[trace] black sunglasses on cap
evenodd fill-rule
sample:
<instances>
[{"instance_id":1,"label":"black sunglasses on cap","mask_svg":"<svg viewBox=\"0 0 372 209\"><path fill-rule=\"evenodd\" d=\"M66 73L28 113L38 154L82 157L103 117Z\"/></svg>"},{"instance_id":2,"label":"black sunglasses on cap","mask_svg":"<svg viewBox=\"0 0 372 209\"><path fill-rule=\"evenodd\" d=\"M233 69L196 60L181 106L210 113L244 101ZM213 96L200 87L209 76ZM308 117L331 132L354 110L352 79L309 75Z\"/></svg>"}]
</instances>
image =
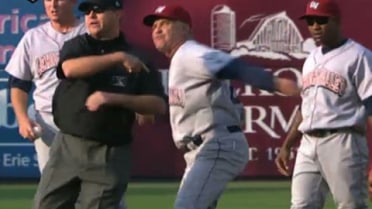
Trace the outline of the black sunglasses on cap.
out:
<instances>
[{"instance_id":1,"label":"black sunglasses on cap","mask_svg":"<svg viewBox=\"0 0 372 209\"><path fill-rule=\"evenodd\" d=\"M306 20L308 26L311 26L315 24L313 23L317 23L319 25L324 25L328 23L329 21L329 17L307 17Z\"/></svg>"},{"instance_id":2,"label":"black sunglasses on cap","mask_svg":"<svg viewBox=\"0 0 372 209\"><path fill-rule=\"evenodd\" d=\"M96 14L104 13L104 12L108 10L108 9L97 6L93 5L95 6L91 6L85 9L83 12L85 15L89 15L92 12Z\"/></svg>"}]
</instances>

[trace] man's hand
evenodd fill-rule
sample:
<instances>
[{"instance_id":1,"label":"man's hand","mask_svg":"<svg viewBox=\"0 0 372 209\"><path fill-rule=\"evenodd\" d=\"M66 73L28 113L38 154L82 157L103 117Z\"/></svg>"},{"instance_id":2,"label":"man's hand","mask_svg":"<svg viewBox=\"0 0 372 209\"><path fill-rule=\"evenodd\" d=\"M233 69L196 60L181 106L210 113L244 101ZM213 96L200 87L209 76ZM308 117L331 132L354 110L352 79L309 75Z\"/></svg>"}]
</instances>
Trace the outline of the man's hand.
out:
<instances>
[{"instance_id":1,"label":"man's hand","mask_svg":"<svg viewBox=\"0 0 372 209\"><path fill-rule=\"evenodd\" d=\"M124 54L123 61L123 66L129 71L127 72L134 73L142 71L140 70L146 70L144 71L149 72L149 70L145 64L138 58L132 55L128 54Z\"/></svg>"},{"instance_id":2,"label":"man's hand","mask_svg":"<svg viewBox=\"0 0 372 209\"><path fill-rule=\"evenodd\" d=\"M149 124L153 124L155 121L155 116L153 115L145 115L136 113L136 118L138 125L143 126L141 125Z\"/></svg>"},{"instance_id":3,"label":"man's hand","mask_svg":"<svg viewBox=\"0 0 372 209\"><path fill-rule=\"evenodd\" d=\"M91 111L97 111L100 107L108 102L108 94L110 93L106 93L101 91L96 91L88 97L85 104L88 110Z\"/></svg>"},{"instance_id":4,"label":"man's hand","mask_svg":"<svg viewBox=\"0 0 372 209\"><path fill-rule=\"evenodd\" d=\"M301 90L297 84L297 83L289 79L275 77L274 79L275 90L279 91L279 92L288 96L296 96L300 95Z\"/></svg>"},{"instance_id":5,"label":"man's hand","mask_svg":"<svg viewBox=\"0 0 372 209\"><path fill-rule=\"evenodd\" d=\"M24 119L18 121L19 129L19 133L22 137L27 139L31 141L33 141L37 138L40 137L40 133L35 133L34 128L35 127L39 127L39 125L35 122L28 118L24 118Z\"/></svg>"},{"instance_id":6,"label":"man's hand","mask_svg":"<svg viewBox=\"0 0 372 209\"><path fill-rule=\"evenodd\" d=\"M290 149L285 147L281 147L279 153L276 158L275 161L276 167L277 165L278 170L281 174L285 176L289 176L290 174L288 163L289 163L290 155Z\"/></svg>"}]
</instances>

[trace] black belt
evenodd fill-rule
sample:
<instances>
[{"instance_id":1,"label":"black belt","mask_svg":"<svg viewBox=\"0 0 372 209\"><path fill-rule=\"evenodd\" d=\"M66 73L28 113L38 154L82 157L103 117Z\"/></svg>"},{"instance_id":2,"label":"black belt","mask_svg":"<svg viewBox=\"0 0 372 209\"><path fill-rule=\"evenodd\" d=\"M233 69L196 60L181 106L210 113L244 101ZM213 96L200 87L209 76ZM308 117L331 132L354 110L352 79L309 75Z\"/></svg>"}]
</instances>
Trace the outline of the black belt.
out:
<instances>
[{"instance_id":1,"label":"black belt","mask_svg":"<svg viewBox=\"0 0 372 209\"><path fill-rule=\"evenodd\" d=\"M232 133L238 132L242 132L241 128L239 127L241 126L234 125L232 126L228 126L226 127L229 132Z\"/></svg>"},{"instance_id":2,"label":"black belt","mask_svg":"<svg viewBox=\"0 0 372 209\"><path fill-rule=\"evenodd\" d=\"M182 141L182 142L184 145L184 149L188 151L192 150L191 149L190 147L194 146L198 147L199 146L203 143L203 140L201 135L198 135L194 136L185 136ZM242 131L240 127L241 126L234 125L232 126L228 126L226 127L227 131L231 133L240 132Z\"/></svg>"},{"instance_id":3,"label":"black belt","mask_svg":"<svg viewBox=\"0 0 372 209\"><path fill-rule=\"evenodd\" d=\"M317 137L320 138L328 136L332 134L343 132L353 132L361 134L363 134L365 133L361 130L359 130L355 127L343 127L343 128L325 129L318 129L312 130L308 132L306 132L306 134L313 137Z\"/></svg>"}]
</instances>

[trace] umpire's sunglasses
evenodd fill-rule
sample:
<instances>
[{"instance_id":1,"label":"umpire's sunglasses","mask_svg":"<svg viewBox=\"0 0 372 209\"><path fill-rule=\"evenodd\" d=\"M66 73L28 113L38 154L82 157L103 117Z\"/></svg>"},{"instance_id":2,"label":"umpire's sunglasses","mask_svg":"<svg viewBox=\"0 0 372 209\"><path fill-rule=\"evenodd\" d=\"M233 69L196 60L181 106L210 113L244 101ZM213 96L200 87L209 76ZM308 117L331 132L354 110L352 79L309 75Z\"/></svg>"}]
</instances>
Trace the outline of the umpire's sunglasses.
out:
<instances>
[{"instance_id":1,"label":"umpire's sunglasses","mask_svg":"<svg viewBox=\"0 0 372 209\"><path fill-rule=\"evenodd\" d=\"M92 12L96 14L98 14L103 13L109 9L97 6L91 6L87 8L82 12L86 15L88 15Z\"/></svg>"},{"instance_id":2,"label":"umpire's sunglasses","mask_svg":"<svg viewBox=\"0 0 372 209\"><path fill-rule=\"evenodd\" d=\"M328 23L329 21L329 17L318 17L312 16L314 17L306 17L306 22L308 26L313 26L316 22L319 25L324 25Z\"/></svg>"}]
</instances>

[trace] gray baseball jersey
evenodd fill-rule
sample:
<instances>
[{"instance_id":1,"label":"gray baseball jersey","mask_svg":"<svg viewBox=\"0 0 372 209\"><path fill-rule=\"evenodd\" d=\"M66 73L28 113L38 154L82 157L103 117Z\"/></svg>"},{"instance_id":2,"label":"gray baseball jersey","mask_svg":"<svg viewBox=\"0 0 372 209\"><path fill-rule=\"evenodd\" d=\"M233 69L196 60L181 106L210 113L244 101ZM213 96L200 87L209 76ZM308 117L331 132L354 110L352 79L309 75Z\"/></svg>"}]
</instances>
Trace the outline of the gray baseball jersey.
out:
<instances>
[{"instance_id":1,"label":"gray baseball jersey","mask_svg":"<svg viewBox=\"0 0 372 209\"><path fill-rule=\"evenodd\" d=\"M240 125L239 115L231 99L231 93L229 84L222 80L215 78L215 74L233 59L230 55L196 43L195 41L188 41L180 47L172 59L169 72L169 93L170 115L171 123L173 134L173 139L177 142L181 140L186 136L194 136L199 134L203 134L213 129L223 128L229 125Z\"/></svg>"},{"instance_id":2,"label":"gray baseball jersey","mask_svg":"<svg viewBox=\"0 0 372 209\"><path fill-rule=\"evenodd\" d=\"M35 140L34 144L37 154L39 170L42 171L49 158L49 147L51 144L58 129L54 123L52 115L52 97L57 86L58 82L55 71L59 58L59 51L66 40L68 40L80 34L85 33L86 29L82 22L67 33L61 33L57 31L51 26L51 22L47 22L43 24L27 31L19 42L17 47L13 53L10 60L5 69L10 75L22 80L33 81L35 88L33 95L34 102L36 111L36 115L29 115L42 127L41 140Z\"/></svg>"},{"instance_id":3,"label":"gray baseball jersey","mask_svg":"<svg viewBox=\"0 0 372 209\"><path fill-rule=\"evenodd\" d=\"M39 26L31 29L26 32L13 53L5 69L9 74L19 79L33 81L36 87L33 93L33 97L35 104L35 109L38 111L47 112L51 112L52 97L58 82L55 71L59 57L59 51L66 40L68 40L86 31L84 24L82 23L71 31L67 33L61 33L52 28L51 22L47 22Z\"/></svg>"},{"instance_id":4,"label":"gray baseball jersey","mask_svg":"<svg viewBox=\"0 0 372 209\"><path fill-rule=\"evenodd\" d=\"M300 131L307 132L316 129L325 129L356 126L364 128L366 120L365 112L363 107L362 100L372 96L372 88L371 84L372 76L371 67L371 52L359 44L352 40L348 40L344 45L323 55L320 47L313 51L306 60L303 67L303 77L302 110L303 121L299 128Z\"/></svg>"},{"instance_id":5,"label":"gray baseball jersey","mask_svg":"<svg viewBox=\"0 0 372 209\"><path fill-rule=\"evenodd\" d=\"M186 163L186 168L183 176L182 181L176 200L175 209L188 208L202 209L209 208L215 208L216 202L226 187L227 183L237 176L245 167L248 160L248 146L247 141L244 135L241 131L227 131L228 127L240 125L239 114L231 98L231 92L228 83L222 80L218 80L215 75L220 70L230 62L233 58L229 55L225 53L200 44L190 39L180 46L172 58L169 71L169 90L170 120L173 134L173 138L178 148L185 137L194 137L200 135L203 141L200 146L193 146L190 151L186 152L184 156Z\"/></svg>"},{"instance_id":6,"label":"gray baseball jersey","mask_svg":"<svg viewBox=\"0 0 372 209\"><path fill-rule=\"evenodd\" d=\"M366 114L362 101L372 96L372 52L352 40L348 40L343 45L324 54L320 46L314 50L305 61L303 68L303 81L302 104L301 109L303 120L299 127L300 131L304 133L298 151L293 174L292 185L292 208L301 208L305 205L310 208L321 208L325 201L327 192L331 192L338 208L357 208L364 209L368 208L367 201L367 184L368 148L365 133L362 133L366 124Z\"/></svg>"}]
</instances>

